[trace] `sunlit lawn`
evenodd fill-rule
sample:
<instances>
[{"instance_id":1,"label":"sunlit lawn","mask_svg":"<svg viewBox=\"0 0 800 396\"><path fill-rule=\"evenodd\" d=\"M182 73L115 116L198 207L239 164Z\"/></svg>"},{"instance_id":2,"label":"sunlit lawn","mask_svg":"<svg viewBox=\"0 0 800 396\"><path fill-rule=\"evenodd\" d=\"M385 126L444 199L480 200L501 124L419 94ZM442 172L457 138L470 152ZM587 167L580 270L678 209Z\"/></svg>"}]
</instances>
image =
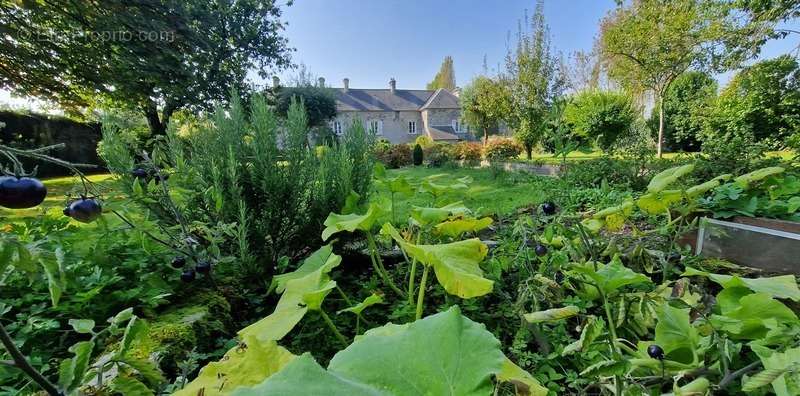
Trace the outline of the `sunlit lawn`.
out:
<instances>
[{"instance_id":1,"label":"sunlit lawn","mask_svg":"<svg viewBox=\"0 0 800 396\"><path fill-rule=\"evenodd\" d=\"M42 205L32 209L14 210L0 208L0 222L8 221L12 221L27 217L31 217L46 213L57 214L61 213L66 203L66 196L71 193L73 197L79 195L82 190L79 179L75 177L61 177L42 180L48 191L47 197ZM88 179L92 182L99 183L107 180L112 176L109 174L88 175Z\"/></svg>"},{"instance_id":2,"label":"sunlit lawn","mask_svg":"<svg viewBox=\"0 0 800 396\"><path fill-rule=\"evenodd\" d=\"M601 151L595 151L587 153L578 151L575 151L568 154L566 159L568 162L573 161L578 161L594 159L601 157L604 153ZM561 162L561 157L554 157L552 153L547 153L541 152L539 153L533 153L531 161L549 164L557 164ZM791 151L773 151L765 153L767 157L779 157L785 160L792 159L795 155L795 153ZM672 152L663 153L663 158L670 159L683 156L684 157L693 157L699 155L698 153ZM524 153L519 158L524 161L528 161Z\"/></svg>"}]
</instances>

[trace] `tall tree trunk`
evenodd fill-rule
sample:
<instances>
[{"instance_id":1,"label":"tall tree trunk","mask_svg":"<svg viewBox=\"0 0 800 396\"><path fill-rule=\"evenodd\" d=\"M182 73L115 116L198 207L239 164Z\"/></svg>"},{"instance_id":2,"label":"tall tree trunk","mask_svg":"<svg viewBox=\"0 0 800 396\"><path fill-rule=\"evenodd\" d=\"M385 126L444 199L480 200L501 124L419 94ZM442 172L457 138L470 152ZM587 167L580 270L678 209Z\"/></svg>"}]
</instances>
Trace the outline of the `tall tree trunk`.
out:
<instances>
[{"instance_id":1,"label":"tall tree trunk","mask_svg":"<svg viewBox=\"0 0 800 396\"><path fill-rule=\"evenodd\" d=\"M663 139L664 129L664 116L663 99L663 95L659 95L659 100L658 98L659 106L659 126L658 133L657 150L657 154L658 158L662 158L663 152L662 148L664 137Z\"/></svg>"},{"instance_id":2,"label":"tall tree trunk","mask_svg":"<svg viewBox=\"0 0 800 396\"><path fill-rule=\"evenodd\" d=\"M172 114L177 110L178 106L172 102L168 102L164 107L163 111L159 114L156 104L151 102L143 110L145 116L151 133L151 137L166 135L167 128Z\"/></svg>"},{"instance_id":3,"label":"tall tree trunk","mask_svg":"<svg viewBox=\"0 0 800 396\"><path fill-rule=\"evenodd\" d=\"M488 142L488 128L484 128L484 134L483 145L486 146Z\"/></svg>"},{"instance_id":4,"label":"tall tree trunk","mask_svg":"<svg viewBox=\"0 0 800 396\"><path fill-rule=\"evenodd\" d=\"M526 155L528 160L532 160L532 151L533 147L531 146L527 146L525 147L526 151Z\"/></svg>"}]
</instances>

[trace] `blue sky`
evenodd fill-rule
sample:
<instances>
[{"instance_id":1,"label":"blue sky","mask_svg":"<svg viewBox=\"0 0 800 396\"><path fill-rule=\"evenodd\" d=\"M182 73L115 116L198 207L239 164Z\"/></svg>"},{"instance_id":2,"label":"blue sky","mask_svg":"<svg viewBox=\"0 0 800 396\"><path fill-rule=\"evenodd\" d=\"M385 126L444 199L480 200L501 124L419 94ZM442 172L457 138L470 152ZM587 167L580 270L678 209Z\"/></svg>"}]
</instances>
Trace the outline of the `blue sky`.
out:
<instances>
[{"instance_id":1,"label":"blue sky","mask_svg":"<svg viewBox=\"0 0 800 396\"><path fill-rule=\"evenodd\" d=\"M284 19L289 23L285 32L292 47L296 48L293 58L296 63L304 63L312 74L326 78L328 84L339 88L343 77L349 77L353 88L379 88L387 86L390 77L395 77L399 88L424 88L436 73L444 56L453 55L458 86L463 86L474 76L481 73L485 54L491 68L504 60L509 32L514 35L526 9L531 10L535 7L535 0L296 0L292 6L285 9ZM545 1L545 14L555 49L567 55L578 50L590 50L598 31L599 20L616 5L615 0L578 0L558 1ZM769 43L764 49L764 57L772 57L789 51L799 43L796 35L790 39ZM724 83L730 75L723 75L718 78ZM293 72L283 72L282 77L290 76Z\"/></svg>"}]
</instances>

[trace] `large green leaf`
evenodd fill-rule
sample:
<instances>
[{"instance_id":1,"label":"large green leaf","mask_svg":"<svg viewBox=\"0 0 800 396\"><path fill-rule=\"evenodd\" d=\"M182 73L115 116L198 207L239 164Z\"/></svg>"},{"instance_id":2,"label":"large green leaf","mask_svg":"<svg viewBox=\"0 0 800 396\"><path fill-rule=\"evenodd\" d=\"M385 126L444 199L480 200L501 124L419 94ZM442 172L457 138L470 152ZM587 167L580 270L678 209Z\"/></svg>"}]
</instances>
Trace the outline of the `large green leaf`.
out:
<instances>
[{"instance_id":1,"label":"large green leaf","mask_svg":"<svg viewBox=\"0 0 800 396\"><path fill-rule=\"evenodd\" d=\"M327 227L322 231L322 239L326 240L332 235L342 231L353 232L357 230L366 231L370 230L380 215L381 211L379 206L373 203L369 207L366 213L362 215L354 214L342 214L330 213L323 224Z\"/></svg>"},{"instance_id":2,"label":"large green leaf","mask_svg":"<svg viewBox=\"0 0 800 396\"><path fill-rule=\"evenodd\" d=\"M500 372L495 376L499 382L508 382L514 384L516 393L517 395L524 396L532 395L532 396L548 394L548 390L542 386L540 384L531 374L524 370L507 358L506 358Z\"/></svg>"},{"instance_id":3,"label":"large green leaf","mask_svg":"<svg viewBox=\"0 0 800 396\"><path fill-rule=\"evenodd\" d=\"M694 164L685 164L687 165L678 166L664 170L652 178L647 188L648 193L656 193L661 191L684 175L689 173L694 170Z\"/></svg>"},{"instance_id":4,"label":"large green leaf","mask_svg":"<svg viewBox=\"0 0 800 396\"><path fill-rule=\"evenodd\" d=\"M772 380L771 383L774 391L777 396L791 396L800 394L800 376L797 371L800 366L800 347L796 347L788 349L783 352L778 352L757 344L751 344L751 349L758 355L761 360L765 370L786 370ZM792 370L795 372L786 372Z\"/></svg>"},{"instance_id":5,"label":"large green leaf","mask_svg":"<svg viewBox=\"0 0 800 396\"><path fill-rule=\"evenodd\" d=\"M680 190L665 190L657 192L642 195L636 202L640 209L647 213L652 215L665 213L669 209L672 204L679 202L683 199L684 192Z\"/></svg>"},{"instance_id":6,"label":"large green leaf","mask_svg":"<svg viewBox=\"0 0 800 396\"><path fill-rule=\"evenodd\" d=\"M257 385L280 370L297 357L273 341L262 342L252 336L248 336L243 344L232 348L219 360L208 364L202 368L198 376L181 390L172 395L177 396L194 396L200 394L207 396L221 396L230 394L239 387Z\"/></svg>"},{"instance_id":7,"label":"large green leaf","mask_svg":"<svg viewBox=\"0 0 800 396\"><path fill-rule=\"evenodd\" d=\"M493 221L489 216L481 219L469 218L460 218L446 221L436 225L434 229L437 234L453 237L459 237L465 233L470 232L477 232L491 225Z\"/></svg>"},{"instance_id":8,"label":"large green leaf","mask_svg":"<svg viewBox=\"0 0 800 396\"><path fill-rule=\"evenodd\" d=\"M435 197L439 197L445 194L449 194L464 191L469 188L468 184L471 183L471 179L467 177L461 178L453 182L446 184L437 182L428 177L421 182L420 189L423 192L427 192L431 194Z\"/></svg>"},{"instance_id":9,"label":"large green leaf","mask_svg":"<svg viewBox=\"0 0 800 396\"><path fill-rule=\"evenodd\" d=\"M460 201L440 207L428 207L412 206L411 213L411 217L418 223L423 226L433 224L437 224L447 219L452 216L465 216L471 214L471 211Z\"/></svg>"},{"instance_id":10,"label":"large green leaf","mask_svg":"<svg viewBox=\"0 0 800 396\"><path fill-rule=\"evenodd\" d=\"M562 352L562 357L576 352L586 351L590 345L594 342L594 340L602 334L604 321L594 316L589 316L583 326L579 339L565 347Z\"/></svg>"},{"instance_id":11,"label":"large green leaf","mask_svg":"<svg viewBox=\"0 0 800 396\"><path fill-rule=\"evenodd\" d=\"M62 361L59 370L59 378L58 383L62 389L71 390L80 385L84 375L89 367L91 356L95 346L94 341L81 341L69 347L69 352L73 353L73 357Z\"/></svg>"},{"instance_id":12,"label":"large green leaf","mask_svg":"<svg viewBox=\"0 0 800 396\"><path fill-rule=\"evenodd\" d=\"M798 318L790 308L766 293L753 293L740 298L738 302L738 308L727 312L723 315L712 315L710 319L715 328L727 332L733 339L759 339L764 337L770 329L776 329L782 326L798 326Z\"/></svg>"},{"instance_id":13,"label":"large green leaf","mask_svg":"<svg viewBox=\"0 0 800 396\"><path fill-rule=\"evenodd\" d=\"M729 180L732 176L731 174L723 174L703 183L696 185L686 189L686 195L691 198L694 198L703 194L710 190L715 188L719 186L723 181Z\"/></svg>"},{"instance_id":14,"label":"large green leaf","mask_svg":"<svg viewBox=\"0 0 800 396\"><path fill-rule=\"evenodd\" d=\"M487 246L476 238L444 244L432 245L418 245L407 242L391 224L385 223L381 232L391 236L409 256L426 265L432 266L435 272L438 281L448 293L464 298L481 296L490 293L493 287L493 281L485 278L478 264L484 259L488 252Z\"/></svg>"},{"instance_id":15,"label":"large green leaf","mask_svg":"<svg viewBox=\"0 0 800 396\"><path fill-rule=\"evenodd\" d=\"M734 183L742 187L747 188L752 182L759 181L767 177L784 172L786 170L781 167L765 167L767 168L762 168L743 175L739 176L734 179Z\"/></svg>"},{"instance_id":16,"label":"large green leaf","mask_svg":"<svg viewBox=\"0 0 800 396\"><path fill-rule=\"evenodd\" d=\"M642 283L651 283L650 278L643 274L637 273L623 265L619 257L615 255L611 262L607 264L597 263L598 268L596 272L590 262L584 265L574 267L574 271L587 276L607 295L618 291L623 286Z\"/></svg>"},{"instance_id":17,"label":"large green leaf","mask_svg":"<svg viewBox=\"0 0 800 396\"><path fill-rule=\"evenodd\" d=\"M151 390L143 383L134 378L118 376L111 382L111 389L123 396L147 396L154 395L153 391Z\"/></svg>"},{"instance_id":18,"label":"large green leaf","mask_svg":"<svg viewBox=\"0 0 800 396\"><path fill-rule=\"evenodd\" d=\"M566 307L550 309L531 313L524 314L524 319L530 323L535 323L551 321L556 321L572 317L578 314L581 310L576 306L566 306Z\"/></svg>"},{"instance_id":19,"label":"large green leaf","mask_svg":"<svg viewBox=\"0 0 800 396\"><path fill-rule=\"evenodd\" d=\"M329 261L336 260L341 260L341 257L333 254L332 246L329 244L323 246L306 258L301 266L294 271L274 276L271 283L270 289L274 289L277 293L283 293L285 289L285 285L289 280L301 278L318 270L324 266L329 266L333 264ZM338 265L338 263L332 266Z\"/></svg>"},{"instance_id":20,"label":"large green leaf","mask_svg":"<svg viewBox=\"0 0 800 396\"><path fill-rule=\"evenodd\" d=\"M508 366L497 339L481 325L462 316L457 306L449 310L406 325L389 325L369 331L348 347L334 356L326 370L317 364L310 355L305 354L290 362L284 369L253 388L241 388L235 392L234 396L277 395L324 395L328 396L377 395L395 396L414 395L490 395L494 388L492 376L528 384L530 395L544 395L548 392L531 377L523 375L512 367Z\"/></svg>"},{"instance_id":21,"label":"large green leaf","mask_svg":"<svg viewBox=\"0 0 800 396\"><path fill-rule=\"evenodd\" d=\"M687 267L682 276L704 276L726 288L745 287L755 292L766 293L773 297L790 299L794 301L800 301L800 289L794 276L790 275L756 278L743 278L736 275L732 275L716 274L703 271L691 267Z\"/></svg>"},{"instance_id":22,"label":"large green leaf","mask_svg":"<svg viewBox=\"0 0 800 396\"><path fill-rule=\"evenodd\" d=\"M279 340L294 328L309 310L319 310L323 300L332 289L336 287L336 282L331 280L328 273L341 263L341 257L332 253L321 267L299 278L286 280L285 289L272 314L241 330L239 334L244 340L249 336L255 337L261 342L266 342L274 340Z\"/></svg>"},{"instance_id":23,"label":"large green leaf","mask_svg":"<svg viewBox=\"0 0 800 396\"><path fill-rule=\"evenodd\" d=\"M699 340L699 336L696 329L691 325L689 315L689 310L676 308L665 303L658 308L658 322L655 329L655 341L664 351L667 354L684 348L692 352L692 358L698 348Z\"/></svg>"}]
</instances>

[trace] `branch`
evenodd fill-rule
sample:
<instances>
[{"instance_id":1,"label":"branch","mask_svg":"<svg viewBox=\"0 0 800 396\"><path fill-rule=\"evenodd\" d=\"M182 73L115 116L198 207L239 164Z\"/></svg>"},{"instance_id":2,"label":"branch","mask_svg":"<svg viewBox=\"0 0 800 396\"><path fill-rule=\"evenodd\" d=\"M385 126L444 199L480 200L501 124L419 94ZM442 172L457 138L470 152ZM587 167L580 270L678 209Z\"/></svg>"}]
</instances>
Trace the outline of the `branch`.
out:
<instances>
[{"instance_id":1,"label":"branch","mask_svg":"<svg viewBox=\"0 0 800 396\"><path fill-rule=\"evenodd\" d=\"M0 323L0 340L12 358L14 365L24 372L27 375L51 396L64 396L64 393L60 390L33 367L19 350L14 343L4 326Z\"/></svg>"},{"instance_id":2,"label":"branch","mask_svg":"<svg viewBox=\"0 0 800 396\"><path fill-rule=\"evenodd\" d=\"M760 360L751 363L744 367L734 372L728 374L721 380L717 386L720 390L728 385L733 381L745 374L753 370L762 364Z\"/></svg>"}]
</instances>

